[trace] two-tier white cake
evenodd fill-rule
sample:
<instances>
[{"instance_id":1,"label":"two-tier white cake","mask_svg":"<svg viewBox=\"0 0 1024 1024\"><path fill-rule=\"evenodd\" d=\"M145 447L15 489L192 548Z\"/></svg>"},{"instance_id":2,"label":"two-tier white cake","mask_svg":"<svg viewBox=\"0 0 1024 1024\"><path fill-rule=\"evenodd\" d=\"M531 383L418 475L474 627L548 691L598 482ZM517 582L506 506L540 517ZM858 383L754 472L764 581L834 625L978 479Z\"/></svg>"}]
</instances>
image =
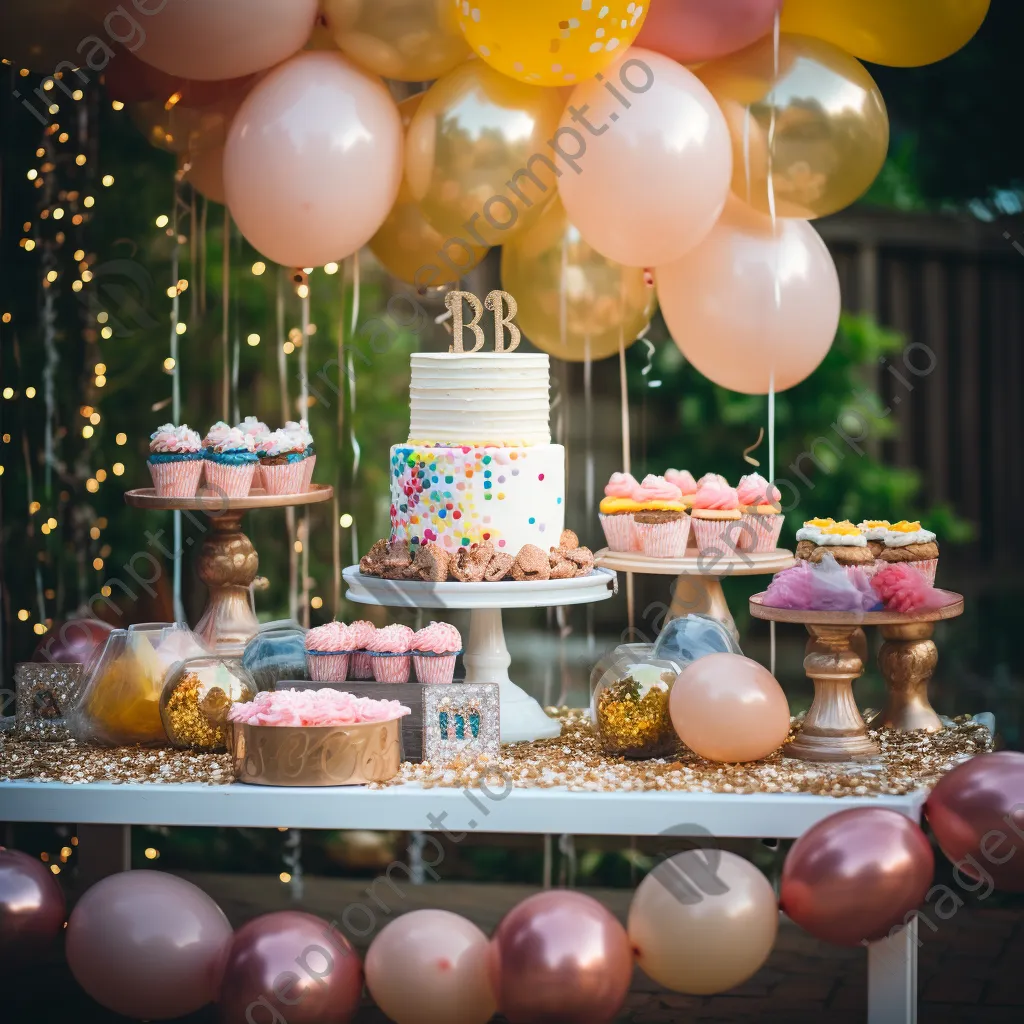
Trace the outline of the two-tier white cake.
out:
<instances>
[{"instance_id":1,"label":"two-tier white cake","mask_svg":"<svg viewBox=\"0 0 1024 1024\"><path fill-rule=\"evenodd\" d=\"M474 353L418 353L411 356L410 415L409 442L391 448L391 539L415 546L433 542L452 552L487 541L514 556L526 543L546 549L557 544L564 525L564 447L551 443L549 420L549 362L547 354L478 352Z\"/></svg>"}]
</instances>

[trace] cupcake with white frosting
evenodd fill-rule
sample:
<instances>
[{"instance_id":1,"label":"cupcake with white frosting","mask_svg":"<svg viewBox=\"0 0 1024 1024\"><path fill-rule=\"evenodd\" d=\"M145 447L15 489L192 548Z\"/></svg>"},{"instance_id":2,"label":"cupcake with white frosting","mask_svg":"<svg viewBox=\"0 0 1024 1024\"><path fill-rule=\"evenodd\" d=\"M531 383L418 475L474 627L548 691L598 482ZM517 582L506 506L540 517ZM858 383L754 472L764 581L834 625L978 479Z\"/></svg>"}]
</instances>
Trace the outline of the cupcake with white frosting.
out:
<instances>
[{"instance_id":1,"label":"cupcake with white frosting","mask_svg":"<svg viewBox=\"0 0 1024 1024\"><path fill-rule=\"evenodd\" d=\"M939 555L939 550L935 533L923 528L919 521L901 521L890 525L886 532L883 543L884 547L879 557L881 562L890 563L905 562L923 574L934 585Z\"/></svg>"},{"instance_id":2,"label":"cupcake with white frosting","mask_svg":"<svg viewBox=\"0 0 1024 1024\"><path fill-rule=\"evenodd\" d=\"M301 447L303 454L303 463L304 473L302 491L306 491L310 489L314 467L316 462L316 453L312 435L308 429L307 420L298 421L287 421L283 429L292 439L294 444Z\"/></svg>"},{"instance_id":3,"label":"cupcake with white frosting","mask_svg":"<svg viewBox=\"0 0 1024 1024\"><path fill-rule=\"evenodd\" d=\"M212 427L204 440L205 475L208 488L228 498L241 498L249 494L258 460L252 438L235 427L230 427L221 422Z\"/></svg>"},{"instance_id":4,"label":"cupcake with white frosting","mask_svg":"<svg viewBox=\"0 0 1024 1024\"><path fill-rule=\"evenodd\" d=\"M306 465L305 446L297 435L285 430L276 430L268 433L255 443L263 488L268 495L282 495L303 493L306 489Z\"/></svg>"},{"instance_id":5,"label":"cupcake with white frosting","mask_svg":"<svg viewBox=\"0 0 1024 1024\"><path fill-rule=\"evenodd\" d=\"M204 467L203 446L199 434L185 425L177 426L169 423L160 426L151 436L148 464L157 496L169 498L193 498L196 494Z\"/></svg>"}]
</instances>

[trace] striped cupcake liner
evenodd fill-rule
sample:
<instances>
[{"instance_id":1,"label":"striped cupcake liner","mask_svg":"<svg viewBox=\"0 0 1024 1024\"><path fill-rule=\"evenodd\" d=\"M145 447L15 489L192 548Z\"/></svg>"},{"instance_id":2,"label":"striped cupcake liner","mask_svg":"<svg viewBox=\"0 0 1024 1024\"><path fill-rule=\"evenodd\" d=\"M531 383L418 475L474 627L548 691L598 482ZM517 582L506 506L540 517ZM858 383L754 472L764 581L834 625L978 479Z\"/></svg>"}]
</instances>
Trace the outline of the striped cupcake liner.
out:
<instances>
[{"instance_id":1,"label":"striped cupcake liner","mask_svg":"<svg viewBox=\"0 0 1024 1024\"><path fill-rule=\"evenodd\" d=\"M684 514L679 520L653 524L633 522L642 553L646 556L664 558L681 557L685 552L690 529L690 517Z\"/></svg>"},{"instance_id":2,"label":"striped cupcake liner","mask_svg":"<svg viewBox=\"0 0 1024 1024\"><path fill-rule=\"evenodd\" d=\"M250 462L239 465L233 465L206 460L205 465L205 474L206 484L209 489L222 494L228 498L238 498L248 496L256 468L256 462Z\"/></svg>"},{"instance_id":3,"label":"striped cupcake liner","mask_svg":"<svg viewBox=\"0 0 1024 1024\"><path fill-rule=\"evenodd\" d=\"M734 555L740 549L739 545L744 532L741 526L741 520L711 520L693 517L691 527L696 537L698 548L702 554L720 554L726 556Z\"/></svg>"},{"instance_id":4,"label":"striped cupcake liner","mask_svg":"<svg viewBox=\"0 0 1024 1024\"><path fill-rule=\"evenodd\" d=\"M621 513L613 515L598 514L610 551L627 552L639 550L639 542L635 532L632 513Z\"/></svg>"},{"instance_id":5,"label":"striped cupcake liner","mask_svg":"<svg viewBox=\"0 0 1024 1024\"><path fill-rule=\"evenodd\" d=\"M374 678L371 655L367 652L361 650L352 652L349 668L350 677L353 681L362 680L369 680Z\"/></svg>"},{"instance_id":6,"label":"striped cupcake liner","mask_svg":"<svg viewBox=\"0 0 1024 1024\"><path fill-rule=\"evenodd\" d=\"M253 478L250 487L250 493L263 488L263 483L262 468L258 462L255 467Z\"/></svg>"},{"instance_id":7,"label":"striped cupcake liner","mask_svg":"<svg viewBox=\"0 0 1024 1024\"><path fill-rule=\"evenodd\" d=\"M191 498L195 497L203 471L204 462L201 458L183 460L167 461L156 463L148 463L157 497L166 498Z\"/></svg>"},{"instance_id":8,"label":"striped cupcake liner","mask_svg":"<svg viewBox=\"0 0 1024 1024\"><path fill-rule=\"evenodd\" d=\"M371 652L370 656L374 680L379 683L404 683L409 681L411 668L411 658L409 654L379 652Z\"/></svg>"},{"instance_id":9,"label":"striped cupcake liner","mask_svg":"<svg viewBox=\"0 0 1024 1024\"><path fill-rule=\"evenodd\" d=\"M306 489L305 482L305 459L298 462L278 464L260 464L259 469L262 476L264 490L269 495L282 495L303 493Z\"/></svg>"},{"instance_id":10,"label":"striped cupcake liner","mask_svg":"<svg viewBox=\"0 0 1024 1024\"><path fill-rule=\"evenodd\" d=\"M453 680L456 663L457 653L436 654L428 652L414 652L412 658L418 682L422 684L450 684Z\"/></svg>"},{"instance_id":11,"label":"striped cupcake liner","mask_svg":"<svg viewBox=\"0 0 1024 1024\"><path fill-rule=\"evenodd\" d=\"M742 550L758 553L774 551L777 547L783 524L784 518L781 514L769 514L745 513L741 520L743 527L739 539Z\"/></svg>"},{"instance_id":12,"label":"striped cupcake liner","mask_svg":"<svg viewBox=\"0 0 1024 1024\"><path fill-rule=\"evenodd\" d=\"M304 470L302 489L303 492L310 490L311 486L313 473L316 461L316 455L315 453L302 460L301 464Z\"/></svg>"},{"instance_id":13,"label":"striped cupcake liner","mask_svg":"<svg viewBox=\"0 0 1024 1024\"><path fill-rule=\"evenodd\" d=\"M306 657L307 668L312 681L323 682L346 682L350 657L349 652L323 652L306 650Z\"/></svg>"},{"instance_id":14,"label":"striped cupcake liner","mask_svg":"<svg viewBox=\"0 0 1024 1024\"><path fill-rule=\"evenodd\" d=\"M926 577L929 583L934 586L937 570L938 558L927 559L914 561L906 563Z\"/></svg>"}]
</instances>

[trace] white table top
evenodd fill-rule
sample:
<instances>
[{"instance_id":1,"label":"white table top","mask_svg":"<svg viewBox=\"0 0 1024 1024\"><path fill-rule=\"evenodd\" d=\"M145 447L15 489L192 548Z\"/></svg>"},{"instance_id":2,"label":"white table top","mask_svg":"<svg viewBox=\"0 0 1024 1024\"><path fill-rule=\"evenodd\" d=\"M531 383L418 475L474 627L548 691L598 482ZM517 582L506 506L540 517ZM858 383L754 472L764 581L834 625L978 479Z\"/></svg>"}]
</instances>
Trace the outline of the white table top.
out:
<instances>
[{"instance_id":1,"label":"white table top","mask_svg":"<svg viewBox=\"0 0 1024 1024\"><path fill-rule=\"evenodd\" d=\"M360 787L314 788L263 787L246 785L62 783L9 781L0 783L0 821L184 826L283 827L326 829L438 830L507 833L567 833L581 835L713 835L719 837L794 838L834 812L860 806L886 806L918 821L927 790L902 796L836 798L803 794L736 794L657 792L572 792L562 789L516 789L506 793L437 788L425 789L409 784L376 791Z\"/></svg>"}]
</instances>

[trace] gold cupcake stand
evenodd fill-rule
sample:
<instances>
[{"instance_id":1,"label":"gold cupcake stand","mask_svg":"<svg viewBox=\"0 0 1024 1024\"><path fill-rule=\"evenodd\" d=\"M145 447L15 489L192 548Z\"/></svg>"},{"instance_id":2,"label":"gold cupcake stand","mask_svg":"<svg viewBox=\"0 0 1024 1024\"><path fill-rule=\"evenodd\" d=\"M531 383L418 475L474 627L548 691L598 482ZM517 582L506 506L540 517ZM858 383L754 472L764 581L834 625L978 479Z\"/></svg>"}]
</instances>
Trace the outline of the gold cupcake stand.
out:
<instances>
[{"instance_id":1,"label":"gold cupcake stand","mask_svg":"<svg viewBox=\"0 0 1024 1024\"><path fill-rule=\"evenodd\" d=\"M814 684L815 694L799 735L787 749L787 756L813 761L842 761L874 757L880 750L870 737L853 695L853 682L863 674L867 648L863 627L879 626L884 640L877 659L887 687L887 707L871 724L904 731L919 730L934 734L943 728L940 718L930 705L927 688L937 664L937 650L932 638L936 622L959 617L965 608L962 595L940 590L944 600L940 607L911 615L885 611L860 613L779 609L763 604L763 593L750 598L750 612L756 618L775 622L803 624L810 635L804 661L805 672Z\"/></svg>"},{"instance_id":2,"label":"gold cupcake stand","mask_svg":"<svg viewBox=\"0 0 1024 1024\"><path fill-rule=\"evenodd\" d=\"M195 517L188 517L204 535L197 558L197 574L209 590L207 605L195 629L216 654L223 656L240 656L247 642L257 633L259 626L253 606L252 591L254 584L258 585L258 555L251 541L240 529L243 514L249 510L303 506L328 501L333 498L333 489L330 485L312 484L306 492L283 495L270 495L256 489L243 498L230 498L201 489L195 498L170 498L157 496L153 487L128 491L125 495L126 505L140 509L202 513L208 521L209 527ZM191 547L195 538L187 537L184 543Z\"/></svg>"}]
</instances>

